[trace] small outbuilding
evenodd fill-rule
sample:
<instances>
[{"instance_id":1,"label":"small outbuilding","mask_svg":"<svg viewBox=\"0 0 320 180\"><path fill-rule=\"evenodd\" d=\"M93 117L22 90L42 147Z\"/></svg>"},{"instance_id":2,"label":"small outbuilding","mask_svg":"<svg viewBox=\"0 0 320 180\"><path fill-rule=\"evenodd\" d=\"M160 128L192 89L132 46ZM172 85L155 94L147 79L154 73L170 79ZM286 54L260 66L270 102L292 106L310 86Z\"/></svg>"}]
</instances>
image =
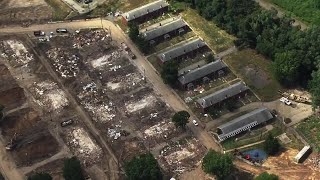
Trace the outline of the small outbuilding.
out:
<instances>
[{"instance_id":1,"label":"small outbuilding","mask_svg":"<svg viewBox=\"0 0 320 180\"><path fill-rule=\"evenodd\" d=\"M297 163L299 163L303 162L303 161L311 152L311 147L309 146L304 146L304 148L294 157L294 161Z\"/></svg>"}]
</instances>

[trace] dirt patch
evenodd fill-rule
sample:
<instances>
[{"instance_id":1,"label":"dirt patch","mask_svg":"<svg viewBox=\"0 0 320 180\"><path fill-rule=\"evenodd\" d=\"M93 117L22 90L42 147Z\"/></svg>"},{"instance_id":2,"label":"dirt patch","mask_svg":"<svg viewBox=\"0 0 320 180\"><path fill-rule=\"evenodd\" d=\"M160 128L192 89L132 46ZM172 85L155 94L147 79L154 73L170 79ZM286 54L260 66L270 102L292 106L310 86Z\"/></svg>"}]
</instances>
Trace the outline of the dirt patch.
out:
<instances>
[{"instance_id":1,"label":"dirt patch","mask_svg":"<svg viewBox=\"0 0 320 180\"><path fill-rule=\"evenodd\" d=\"M267 74L256 66L251 66L249 65L242 70L245 72L243 72L249 79L254 87L258 89L262 88L269 84L271 81Z\"/></svg>"},{"instance_id":2,"label":"dirt patch","mask_svg":"<svg viewBox=\"0 0 320 180\"><path fill-rule=\"evenodd\" d=\"M25 134L30 128L34 127L36 123L40 121L40 118L37 112L29 108L26 108L14 113L8 114L8 115L4 117L0 124L2 132L2 136L3 135L9 139L13 138L14 134L21 135Z\"/></svg>"},{"instance_id":3,"label":"dirt patch","mask_svg":"<svg viewBox=\"0 0 320 180\"><path fill-rule=\"evenodd\" d=\"M2 0L0 3L0 24L2 25L15 24L24 24L27 22L31 23L32 22L34 23L39 22L43 22L50 19L52 16L51 10L44 0Z\"/></svg>"},{"instance_id":4,"label":"dirt patch","mask_svg":"<svg viewBox=\"0 0 320 180\"><path fill-rule=\"evenodd\" d=\"M64 160L66 159L59 159L42 166L27 174L26 176L30 176L38 172L44 172L48 173L52 176L53 180L62 180L63 178L63 173L62 168L63 170Z\"/></svg>"},{"instance_id":5,"label":"dirt patch","mask_svg":"<svg viewBox=\"0 0 320 180\"><path fill-rule=\"evenodd\" d=\"M30 139L29 138L27 142L16 150L14 152L14 157L16 157L17 164L18 166L25 165L30 165L34 163L42 160L52 156L59 151L59 146L57 142L52 135L45 133L47 134L40 135L34 138ZM25 137L26 140L29 137Z\"/></svg>"},{"instance_id":6,"label":"dirt patch","mask_svg":"<svg viewBox=\"0 0 320 180\"><path fill-rule=\"evenodd\" d=\"M23 89L19 87L16 87L5 91L1 91L0 94L0 104L4 105L7 111L8 110L18 107L26 101L26 97Z\"/></svg>"}]
</instances>

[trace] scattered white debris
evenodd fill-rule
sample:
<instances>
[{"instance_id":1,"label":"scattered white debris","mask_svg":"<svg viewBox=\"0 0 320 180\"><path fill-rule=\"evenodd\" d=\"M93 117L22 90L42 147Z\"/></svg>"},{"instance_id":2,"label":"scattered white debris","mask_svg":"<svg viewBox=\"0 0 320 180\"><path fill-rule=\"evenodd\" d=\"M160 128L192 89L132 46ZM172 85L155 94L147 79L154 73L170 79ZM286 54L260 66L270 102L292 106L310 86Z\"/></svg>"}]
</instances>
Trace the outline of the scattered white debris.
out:
<instances>
[{"instance_id":1,"label":"scattered white debris","mask_svg":"<svg viewBox=\"0 0 320 180\"><path fill-rule=\"evenodd\" d=\"M171 165L171 164L179 162L183 160L191 157L195 155L195 153L194 152L190 152L188 149L184 148L182 150L176 151L172 153L167 156L165 156L166 161Z\"/></svg>"},{"instance_id":2,"label":"scattered white debris","mask_svg":"<svg viewBox=\"0 0 320 180\"><path fill-rule=\"evenodd\" d=\"M107 84L107 88L108 86L111 90L115 90L121 87L121 83L119 81L118 83L108 82Z\"/></svg>"},{"instance_id":3,"label":"scattered white debris","mask_svg":"<svg viewBox=\"0 0 320 180\"><path fill-rule=\"evenodd\" d=\"M131 113L142 109L148 106L151 106L156 100L156 99L153 95L149 95L145 97L139 101L134 103L128 104L126 104L126 107L127 111Z\"/></svg>"},{"instance_id":4,"label":"scattered white debris","mask_svg":"<svg viewBox=\"0 0 320 180\"><path fill-rule=\"evenodd\" d=\"M15 66L24 66L28 64L30 62L34 60L34 59L33 55L29 53L27 49L23 44L21 41L13 40L6 40L8 41L3 41L0 45L1 47L2 45L3 49L2 57L8 57L10 58L5 58L9 60L9 62Z\"/></svg>"},{"instance_id":5,"label":"scattered white debris","mask_svg":"<svg viewBox=\"0 0 320 180\"><path fill-rule=\"evenodd\" d=\"M98 161L102 154L102 149L96 144L93 141L90 137L88 133L82 128L74 128L68 135L69 143L74 150L76 155L81 159L86 161L93 162Z\"/></svg>"},{"instance_id":6,"label":"scattered white debris","mask_svg":"<svg viewBox=\"0 0 320 180\"><path fill-rule=\"evenodd\" d=\"M158 135L164 135L162 134L170 130L174 130L175 128L174 124L171 122L163 121L145 130L144 133L146 136L150 137Z\"/></svg>"}]
</instances>

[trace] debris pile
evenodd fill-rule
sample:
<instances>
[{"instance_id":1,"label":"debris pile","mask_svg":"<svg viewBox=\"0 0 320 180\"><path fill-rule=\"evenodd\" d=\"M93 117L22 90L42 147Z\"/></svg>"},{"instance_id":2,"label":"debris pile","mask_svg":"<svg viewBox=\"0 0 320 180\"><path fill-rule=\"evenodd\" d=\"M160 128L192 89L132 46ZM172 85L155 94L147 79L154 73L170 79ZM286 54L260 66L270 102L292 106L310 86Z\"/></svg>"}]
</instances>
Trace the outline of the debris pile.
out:
<instances>
[{"instance_id":1,"label":"debris pile","mask_svg":"<svg viewBox=\"0 0 320 180\"><path fill-rule=\"evenodd\" d=\"M85 46L90 46L91 44L107 40L109 40L110 42L111 38L109 34L108 34L103 30L95 30L93 31L86 31L81 32L75 36L73 44L74 44L73 47L76 48L81 48Z\"/></svg>"},{"instance_id":2,"label":"debris pile","mask_svg":"<svg viewBox=\"0 0 320 180\"><path fill-rule=\"evenodd\" d=\"M52 59L54 68L62 77L67 78L76 77L79 72L79 64L80 58L76 55L72 55L67 51L65 51L60 48L53 48L46 52L48 58Z\"/></svg>"},{"instance_id":3,"label":"debris pile","mask_svg":"<svg viewBox=\"0 0 320 180\"><path fill-rule=\"evenodd\" d=\"M145 108L146 107L153 105L156 101L157 100L153 95L150 95L146 96L142 99L136 102L132 103L128 103L125 105L127 110L127 111L131 113Z\"/></svg>"},{"instance_id":4,"label":"debris pile","mask_svg":"<svg viewBox=\"0 0 320 180\"><path fill-rule=\"evenodd\" d=\"M206 151L205 147L201 144L200 144L198 140L194 138L190 139L184 139L179 141L175 143L170 144L161 150L160 153L159 158L161 163L164 163L163 167L169 168L169 169L178 174L180 174L193 168L201 161L201 159Z\"/></svg>"},{"instance_id":5,"label":"debris pile","mask_svg":"<svg viewBox=\"0 0 320 180\"><path fill-rule=\"evenodd\" d=\"M78 95L79 100L80 98L80 102L84 107L84 108L88 110L88 111L91 115L93 120L97 122L107 122L111 120L116 116L115 113L116 109L113 103L109 100L107 96L103 90L97 88L97 85L93 82L89 83L84 86L83 86L82 90Z\"/></svg>"},{"instance_id":6,"label":"debris pile","mask_svg":"<svg viewBox=\"0 0 320 180\"><path fill-rule=\"evenodd\" d=\"M108 54L106 54L102 56L97 59L91 61L91 64L93 68L102 68L106 66L113 66L112 62L116 62L119 58L120 60L121 55L119 51L114 51ZM110 72L111 70L115 71L117 70L112 70L115 68L110 68ZM122 67L120 65L120 67L118 69Z\"/></svg>"},{"instance_id":7,"label":"debris pile","mask_svg":"<svg viewBox=\"0 0 320 180\"><path fill-rule=\"evenodd\" d=\"M88 133L82 128L74 128L73 130L69 132L67 136L68 142L74 152L74 154L82 160L83 160L87 163L93 163L99 160L102 155L102 149L95 143L93 141L90 137Z\"/></svg>"},{"instance_id":8,"label":"debris pile","mask_svg":"<svg viewBox=\"0 0 320 180\"><path fill-rule=\"evenodd\" d=\"M30 87L30 91L33 95L33 97L36 103L44 109L50 112L54 111L58 111L67 106L68 106L69 102L64 91L61 90L56 83L49 80L48 80L37 83L35 81Z\"/></svg>"},{"instance_id":9,"label":"debris pile","mask_svg":"<svg viewBox=\"0 0 320 180\"><path fill-rule=\"evenodd\" d=\"M2 57L9 60L10 64L14 66L15 67L21 66L25 66L30 62L34 60L34 59L33 55L29 53L25 46L24 46L22 42L15 40L9 40L5 41L2 41L2 43L0 43L0 48L4 51L1 53L1 57Z\"/></svg>"},{"instance_id":10,"label":"debris pile","mask_svg":"<svg viewBox=\"0 0 320 180\"><path fill-rule=\"evenodd\" d=\"M163 121L159 123L153 126L152 126L144 131L145 136L146 134L145 138L155 136L168 136L166 135L168 132L172 132L176 129L173 123L171 122L165 121ZM157 114L153 114L150 116L153 117L152 115L156 115Z\"/></svg>"}]
</instances>

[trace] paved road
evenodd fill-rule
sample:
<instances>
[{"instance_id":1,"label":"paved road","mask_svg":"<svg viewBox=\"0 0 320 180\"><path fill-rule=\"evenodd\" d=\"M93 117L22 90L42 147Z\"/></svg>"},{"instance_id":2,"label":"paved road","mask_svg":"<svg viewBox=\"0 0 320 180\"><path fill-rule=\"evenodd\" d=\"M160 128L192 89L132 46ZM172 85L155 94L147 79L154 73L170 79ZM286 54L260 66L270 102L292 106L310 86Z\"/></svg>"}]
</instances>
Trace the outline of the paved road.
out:
<instances>
[{"instance_id":1,"label":"paved road","mask_svg":"<svg viewBox=\"0 0 320 180\"><path fill-rule=\"evenodd\" d=\"M162 80L153 67L147 60L139 51L127 36L123 32L120 28L110 21L98 19L92 19L94 20L82 21L64 22L51 24L33 25L26 28L14 26L0 29L0 35L11 34L27 34L32 35L33 31L40 30L47 32L55 31L55 29L59 27L63 28L67 28L71 30L102 27L102 26L110 31L111 29L111 34L114 40L118 42L125 42L132 51L138 58L132 62L137 66L141 72L144 72L147 78L153 85L156 92L161 95L164 101L168 104L176 111L184 110L188 110L191 115L191 119L197 119L195 115L190 111L185 103L180 98L171 88L164 84ZM188 125L189 128L194 134L207 148L211 148L220 151L220 147L212 138L209 133L200 127L197 127L190 123ZM91 130L104 147L109 150L107 143L101 138L98 132L95 128L87 114L83 111L81 107L77 106L76 100L73 98L66 88L64 88L65 91L71 99L71 102L76 105L77 110L84 119L88 125ZM16 171L7 171L13 166L7 163L15 164L12 162L0 161L0 167L3 167L5 174L11 178L8 179L16 179L18 180L22 178L17 178L17 176L22 176ZM44 61L43 62L48 70L55 80L59 82L59 78L56 77L56 75L49 65ZM0 151L0 156L7 156ZM111 154L114 159L117 158Z\"/></svg>"},{"instance_id":2,"label":"paved road","mask_svg":"<svg viewBox=\"0 0 320 180\"><path fill-rule=\"evenodd\" d=\"M279 17L283 17L285 14L285 12L279 7L265 0L255 0L255 1L260 4L259 5L265 9L269 10L274 9L276 9L278 11L278 15ZM295 18L294 17L295 22L294 22L293 26L297 26L300 25L302 30L304 30L308 28L308 26L303 22Z\"/></svg>"}]
</instances>

